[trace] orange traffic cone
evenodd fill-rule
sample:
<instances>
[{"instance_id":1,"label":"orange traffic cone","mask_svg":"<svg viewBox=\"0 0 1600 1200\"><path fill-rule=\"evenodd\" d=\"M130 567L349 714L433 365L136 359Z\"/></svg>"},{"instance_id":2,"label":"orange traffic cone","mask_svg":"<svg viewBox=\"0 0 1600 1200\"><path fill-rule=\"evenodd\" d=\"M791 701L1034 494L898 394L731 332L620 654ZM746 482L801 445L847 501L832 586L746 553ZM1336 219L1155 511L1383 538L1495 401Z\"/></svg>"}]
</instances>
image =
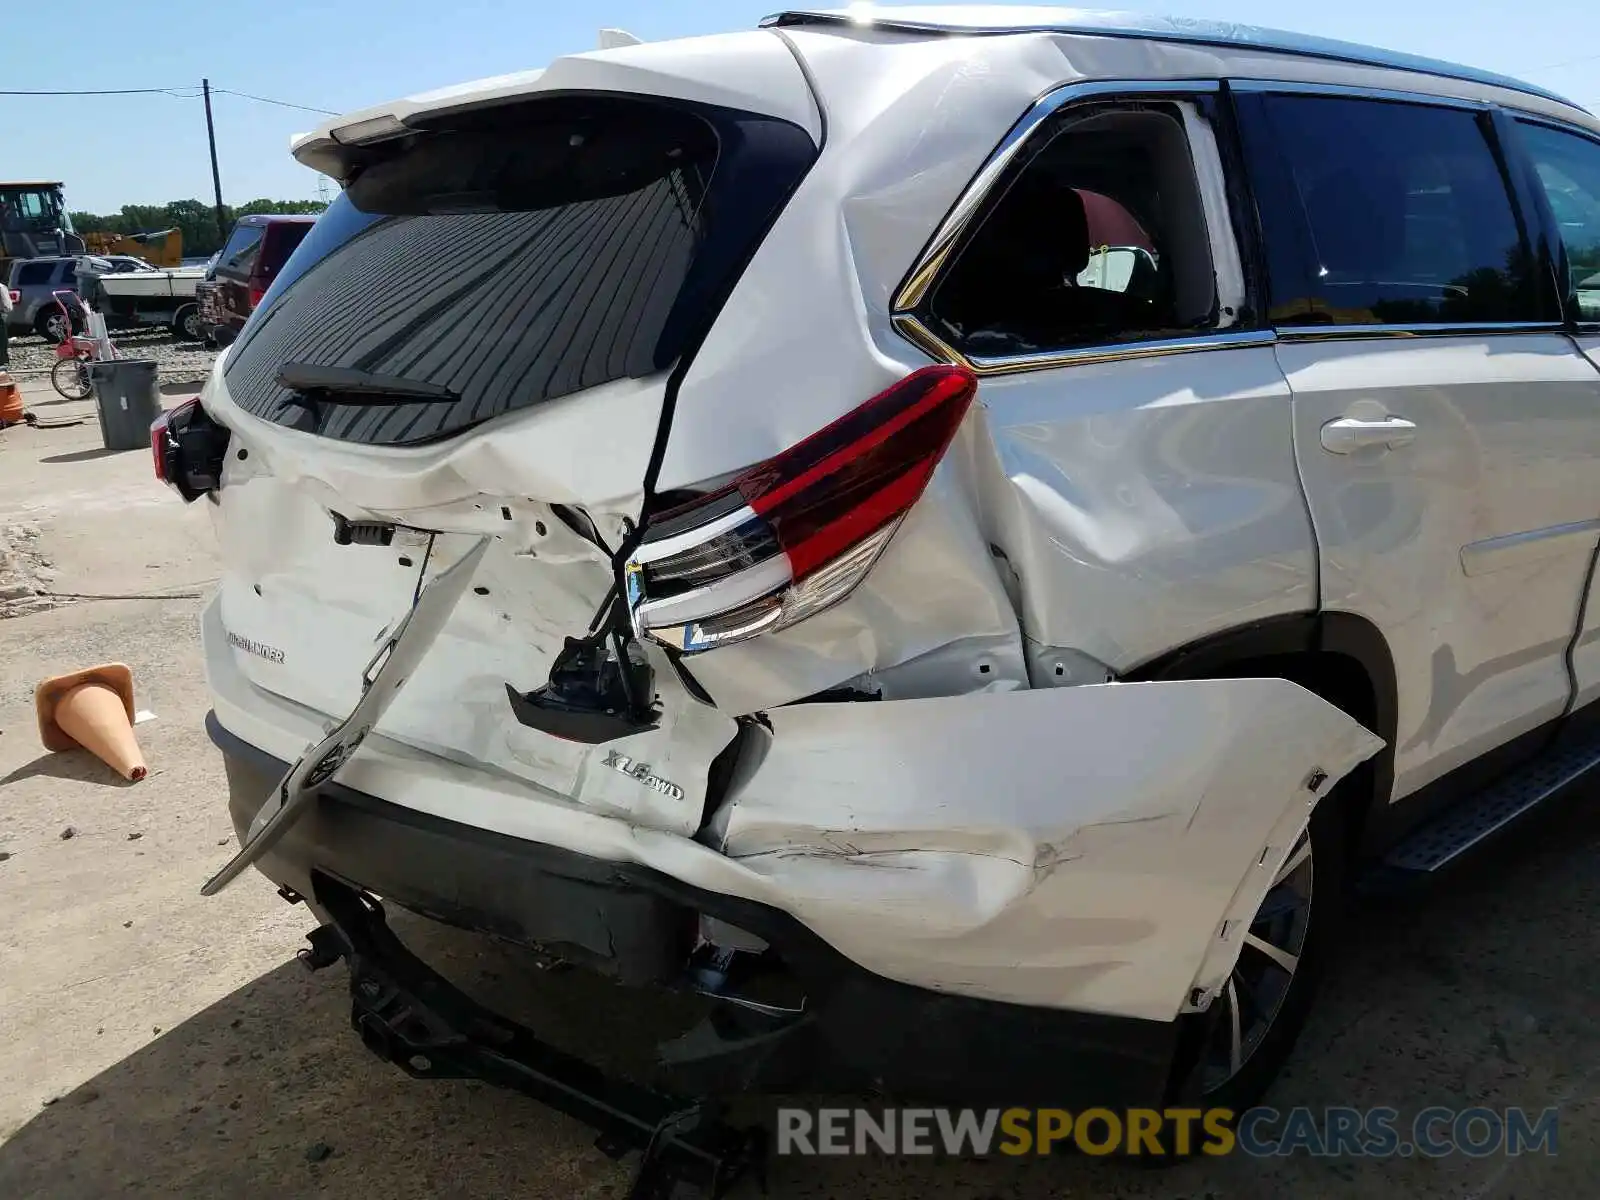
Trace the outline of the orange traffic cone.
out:
<instances>
[{"instance_id":1,"label":"orange traffic cone","mask_svg":"<svg viewBox=\"0 0 1600 1200\"><path fill-rule=\"evenodd\" d=\"M0 426L23 423L25 412L20 389L11 376L5 370L0 370Z\"/></svg>"},{"instance_id":2,"label":"orange traffic cone","mask_svg":"<svg viewBox=\"0 0 1600 1200\"><path fill-rule=\"evenodd\" d=\"M125 664L105 664L43 681L37 686L35 698L41 741L48 751L59 752L82 746L130 781L140 781L147 775L147 769L133 732L134 703L131 671Z\"/></svg>"}]
</instances>

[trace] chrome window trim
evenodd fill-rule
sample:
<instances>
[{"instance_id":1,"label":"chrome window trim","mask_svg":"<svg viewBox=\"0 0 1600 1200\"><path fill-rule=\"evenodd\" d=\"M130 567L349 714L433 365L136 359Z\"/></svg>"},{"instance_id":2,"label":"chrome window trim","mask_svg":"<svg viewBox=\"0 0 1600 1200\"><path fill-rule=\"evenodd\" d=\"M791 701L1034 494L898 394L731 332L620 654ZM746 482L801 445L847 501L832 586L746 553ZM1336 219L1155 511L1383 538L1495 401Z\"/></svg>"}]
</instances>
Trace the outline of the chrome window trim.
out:
<instances>
[{"instance_id":1,"label":"chrome window trim","mask_svg":"<svg viewBox=\"0 0 1600 1200\"><path fill-rule=\"evenodd\" d=\"M1229 88L1240 93L1297 95L1384 101L1463 109L1480 112L1488 111L1496 106L1484 101L1413 91L1321 82L1280 80L1265 78L1229 78Z\"/></svg>"},{"instance_id":2,"label":"chrome window trim","mask_svg":"<svg viewBox=\"0 0 1600 1200\"><path fill-rule=\"evenodd\" d=\"M1565 132L1600 145L1600 132L1586 126L1575 124L1563 118L1553 117L1543 113L1522 109L1509 110L1513 120L1519 123L1546 126L1559 132Z\"/></svg>"},{"instance_id":3,"label":"chrome window trim","mask_svg":"<svg viewBox=\"0 0 1600 1200\"><path fill-rule=\"evenodd\" d=\"M918 306L997 180L1038 127L1070 103L1106 96L1133 99L1146 96L1213 95L1220 91L1220 81L1213 79L1134 81L1102 80L1064 84L1044 94L1018 119L976 173L948 213L895 294L891 310L896 317Z\"/></svg>"},{"instance_id":4,"label":"chrome window trim","mask_svg":"<svg viewBox=\"0 0 1600 1200\"><path fill-rule=\"evenodd\" d=\"M1563 322L1481 322L1477 323L1423 323L1388 325L1349 325L1279 326L1275 329L1278 339L1286 343L1343 340L1401 339L1564 333L1568 328Z\"/></svg>"},{"instance_id":5,"label":"chrome window trim","mask_svg":"<svg viewBox=\"0 0 1600 1200\"><path fill-rule=\"evenodd\" d=\"M1096 345L1010 356L973 356L964 354L952 347L912 314L897 314L893 319L896 328L904 337L936 359L965 367L981 378L1029 372L1053 368L1142 359L1229 349L1272 346L1278 339L1272 330L1228 330L1139 341Z\"/></svg>"},{"instance_id":6,"label":"chrome window trim","mask_svg":"<svg viewBox=\"0 0 1600 1200\"><path fill-rule=\"evenodd\" d=\"M1047 92L1017 121L967 185L897 292L891 310L891 323L901 336L936 360L966 367L982 378L1079 365L1152 358L1177 354L1302 342L1504 335L1565 332L1569 327L1562 322L1428 323L1397 325L1283 325L1253 330L1224 330L1177 337L1087 346L1012 356L989 357L963 354L934 332L912 310L920 304L996 182L1039 126L1066 106L1087 99L1218 94L1221 80L1105 80L1070 83ZM1480 101L1416 92L1351 85L1251 78L1226 81L1231 89L1248 93L1317 95L1421 104L1480 112L1492 111L1496 105ZM1568 123L1536 112L1529 118L1563 126ZM1593 139L1598 136L1580 125L1570 128Z\"/></svg>"}]
</instances>

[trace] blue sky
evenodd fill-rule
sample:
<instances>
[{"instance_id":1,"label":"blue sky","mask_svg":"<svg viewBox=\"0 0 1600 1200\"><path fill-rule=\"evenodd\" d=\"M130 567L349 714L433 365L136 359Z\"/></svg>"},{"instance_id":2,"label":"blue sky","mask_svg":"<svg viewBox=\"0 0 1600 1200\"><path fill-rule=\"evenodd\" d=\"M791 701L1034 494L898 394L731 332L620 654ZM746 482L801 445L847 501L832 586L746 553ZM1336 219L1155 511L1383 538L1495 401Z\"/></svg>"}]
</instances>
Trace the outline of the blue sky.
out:
<instances>
[{"instance_id":1,"label":"blue sky","mask_svg":"<svg viewBox=\"0 0 1600 1200\"><path fill-rule=\"evenodd\" d=\"M214 86L340 111L471 78L540 66L557 55L594 48L600 26L621 27L649 40L752 26L782 0L600 0L596 3L531 0L283 0L238 4L205 0L169 0L132 21L124 4L91 0L56 9L24 5L35 33L20 39L20 0L2 0L8 13L0 22L0 89L182 87L209 75ZM1600 4L1593 0L1528 0L1515 6L1478 0L1341 0L1337 4L1252 0L1123 0L1122 7L1287 28L1449 59L1528 78L1600 111ZM0 96L0 179L62 178L73 210L113 211L122 204L211 197L203 115L199 100L141 96L56 98ZM321 117L220 94L214 101L225 200L315 198L318 177L287 157L287 139ZM86 36L53 36L45 27L62 23Z\"/></svg>"}]
</instances>

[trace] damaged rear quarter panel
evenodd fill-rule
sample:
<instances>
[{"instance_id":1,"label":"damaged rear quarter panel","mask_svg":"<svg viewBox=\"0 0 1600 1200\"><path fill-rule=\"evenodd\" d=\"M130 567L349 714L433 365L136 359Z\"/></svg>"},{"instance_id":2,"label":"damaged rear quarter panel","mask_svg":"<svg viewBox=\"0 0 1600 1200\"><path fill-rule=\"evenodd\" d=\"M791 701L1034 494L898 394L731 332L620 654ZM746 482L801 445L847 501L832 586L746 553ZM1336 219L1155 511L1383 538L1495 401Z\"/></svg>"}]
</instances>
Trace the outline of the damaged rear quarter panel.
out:
<instances>
[{"instance_id":1,"label":"damaged rear quarter panel","mask_svg":"<svg viewBox=\"0 0 1600 1200\"><path fill-rule=\"evenodd\" d=\"M1271 678L1088 686L873 703L800 705L772 712L771 747L750 780L715 817L723 849L737 864L768 879L788 908L843 952L880 974L923 986L1024 1003L1171 1020L1189 995L1225 919L1254 908L1319 796L1383 744L1352 719L1298 685ZM1313 791L1306 784L1318 770L1327 776Z\"/></svg>"},{"instance_id":2,"label":"damaged rear quarter panel","mask_svg":"<svg viewBox=\"0 0 1600 1200\"><path fill-rule=\"evenodd\" d=\"M931 485L864 584L839 606L789 629L697 656L691 669L721 708L737 713L777 707L834 687L854 686L892 699L956 694L1003 680L1034 687L1103 679L1235 624L1316 608L1316 546L1294 463L1289 390L1269 346L1256 346L984 376L971 414ZM1041 35L985 39L917 39L866 46L840 36L791 30L830 118L825 150L755 256L683 381L663 462L661 487L691 487L782 451L928 361L891 326L891 297L935 228L1012 125L1039 96L1079 75L1082 44Z\"/></svg>"},{"instance_id":3,"label":"damaged rear quarter panel","mask_svg":"<svg viewBox=\"0 0 1600 1200\"><path fill-rule=\"evenodd\" d=\"M1259 346L1067 367L984 379L980 387L989 444L975 453L989 534L1020 576L1022 628L1032 644L1083 652L1119 673L1224 629L1316 607L1316 543L1295 466L1290 392L1270 346Z\"/></svg>"}]
</instances>

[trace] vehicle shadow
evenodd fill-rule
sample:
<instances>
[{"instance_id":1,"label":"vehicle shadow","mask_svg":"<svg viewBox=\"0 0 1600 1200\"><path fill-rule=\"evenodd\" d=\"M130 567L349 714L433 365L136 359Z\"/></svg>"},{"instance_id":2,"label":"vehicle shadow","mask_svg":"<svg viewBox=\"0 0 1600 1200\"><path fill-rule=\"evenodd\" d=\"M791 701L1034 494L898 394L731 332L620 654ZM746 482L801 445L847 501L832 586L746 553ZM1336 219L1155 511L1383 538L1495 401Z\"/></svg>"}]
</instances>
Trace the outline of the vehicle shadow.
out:
<instances>
[{"instance_id":1,"label":"vehicle shadow","mask_svg":"<svg viewBox=\"0 0 1600 1200\"><path fill-rule=\"evenodd\" d=\"M1544 1174L1512 1194L1573 1194L1600 1159L1600 1126L1580 1119L1600 1098L1600 997L1586 984L1600 941L1593 915L1600 891L1600 815L1584 796L1509 845L1488 867L1417 895L1366 904L1352 913L1351 935L1293 1063L1268 1099L1273 1106L1392 1105L1406 1112L1428 1105L1562 1107L1560 1159L1206 1158L1161 1170L1081 1156L1048 1160L782 1159L773 1162L770 1194L781 1197L877 1197L913 1200L1028 1200L1106 1194L1162 1200L1199 1196L1349 1198L1482 1194L1496 1172L1573 1171L1571 1192ZM474 1082L417 1082L368 1055L350 1029L343 966L311 976L292 961L267 972L48 1105L0 1146L0 1195L22 1197L171 1196L527 1197L622 1197L631 1173L594 1150L592 1132L524 1098ZM421 955L484 1001L619 1070L630 1071L686 1013L658 995L634 993L627 998L584 972L538 970L523 952L486 943L463 947L423 922L400 918L395 926Z\"/></svg>"}]
</instances>

